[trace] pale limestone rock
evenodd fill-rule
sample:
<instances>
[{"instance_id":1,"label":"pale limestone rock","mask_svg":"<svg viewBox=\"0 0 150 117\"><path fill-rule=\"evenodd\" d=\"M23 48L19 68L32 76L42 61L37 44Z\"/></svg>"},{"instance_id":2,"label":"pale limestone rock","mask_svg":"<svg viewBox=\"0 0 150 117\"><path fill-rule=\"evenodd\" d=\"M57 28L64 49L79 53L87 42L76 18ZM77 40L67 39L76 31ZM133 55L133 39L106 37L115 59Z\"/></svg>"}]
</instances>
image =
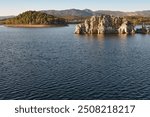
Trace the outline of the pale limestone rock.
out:
<instances>
[{"instance_id":1,"label":"pale limestone rock","mask_svg":"<svg viewBox=\"0 0 150 117\"><path fill-rule=\"evenodd\" d=\"M85 30L87 34L88 33L90 28L90 21L89 20L85 20L85 24L84 22L85 26Z\"/></svg>"},{"instance_id":2,"label":"pale limestone rock","mask_svg":"<svg viewBox=\"0 0 150 117\"><path fill-rule=\"evenodd\" d=\"M134 33L134 28L132 24L130 22L123 18L111 16L109 15L103 15L99 16L93 16L89 19L85 20L85 22L81 24L79 24L76 26L75 33L78 34L101 34L110 33L114 33L118 34L119 33L123 33L127 34Z\"/></svg>"},{"instance_id":3,"label":"pale limestone rock","mask_svg":"<svg viewBox=\"0 0 150 117\"><path fill-rule=\"evenodd\" d=\"M133 27L129 21L125 21L120 27L118 30L119 33L122 34L131 34L135 32L134 29L134 25Z\"/></svg>"},{"instance_id":4,"label":"pale limestone rock","mask_svg":"<svg viewBox=\"0 0 150 117\"><path fill-rule=\"evenodd\" d=\"M88 33L93 34L97 34L98 32L97 28L98 30L98 24L97 26L98 22L98 17L94 16L92 16L90 20L90 27L89 31L91 31Z\"/></svg>"},{"instance_id":5,"label":"pale limestone rock","mask_svg":"<svg viewBox=\"0 0 150 117\"><path fill-rule=\"evenodd\" d=\"M83 23L81 24L76 25L75 34L85 34L86 33L85 29L85 25Z\"/></svg>"}]
</instances>

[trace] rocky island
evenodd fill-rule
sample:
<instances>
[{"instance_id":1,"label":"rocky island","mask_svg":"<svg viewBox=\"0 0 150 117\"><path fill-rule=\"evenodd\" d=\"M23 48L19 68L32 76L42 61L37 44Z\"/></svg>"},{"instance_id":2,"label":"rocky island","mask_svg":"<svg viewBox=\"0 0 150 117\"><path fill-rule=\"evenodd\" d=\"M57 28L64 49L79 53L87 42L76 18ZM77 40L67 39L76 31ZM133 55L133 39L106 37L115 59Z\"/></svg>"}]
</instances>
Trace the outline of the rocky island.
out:
<instances>
[{"instance_id":1,"label":"rocky island","mask_svg":"<svg viewBox=\"0 0 150 117\"><path fill-rule=\"evenodd\" d=\"M102 15L100 16L93 16L89 19L86 19L85 22L80 24L76 25L75 32L75 34L113 34L111 33L116 34L130 34L135 33L134 27L132 23L124 18L112 16L110 15Z\"/></svg>"},{"instance_id":2,"label":"rocky island","mask_svg":"<svg viewBox=\"0 0 150 117\"><path fill-rule=\"evenodd\" d=\"M8 20L4 20L6 21L4 22L6 26L15 27L44 27L59 26L64 26L68 24L66 23L65 19L53 16L54 15L49 15L45 13L43 13L36 11L27 11L15 17L7 19Z\"/></svg>"}]
</instances>

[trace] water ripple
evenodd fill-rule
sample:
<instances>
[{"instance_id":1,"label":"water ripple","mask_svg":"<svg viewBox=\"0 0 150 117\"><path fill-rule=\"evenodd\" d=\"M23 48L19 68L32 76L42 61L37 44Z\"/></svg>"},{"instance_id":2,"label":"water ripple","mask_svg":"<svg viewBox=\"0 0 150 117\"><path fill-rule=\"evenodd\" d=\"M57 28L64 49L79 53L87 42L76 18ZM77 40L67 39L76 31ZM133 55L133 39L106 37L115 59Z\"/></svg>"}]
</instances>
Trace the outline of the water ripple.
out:
<instances>
[{"instance_id":1,"label":"water ripple","mask_svg":"<svg viewBox=\"0 0 150 117\"><path fill-rule=\"evenodd\" d=\"M137 34L130 36L120 36L114 35L102 36L102 38L97 36L79 36L72 34L74 29L74 25L70 25L69 27L55 28L30 29L18 28L14 28L0 27L0 99L62 99L150 99L150 58L150 35L145 35L147 36Z\"/></svg>"}]
</instances>

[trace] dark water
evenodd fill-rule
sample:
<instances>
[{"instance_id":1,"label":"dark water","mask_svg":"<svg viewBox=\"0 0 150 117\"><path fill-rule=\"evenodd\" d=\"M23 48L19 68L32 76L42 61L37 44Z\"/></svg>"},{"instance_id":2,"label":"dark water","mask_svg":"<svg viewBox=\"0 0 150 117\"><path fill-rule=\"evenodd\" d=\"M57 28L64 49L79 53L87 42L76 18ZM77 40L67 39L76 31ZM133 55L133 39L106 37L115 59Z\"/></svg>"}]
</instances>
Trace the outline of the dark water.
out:
<instances>
[{"instance_id":1,"label":"dark water","mask_svg":"<svg viewBox=\"0 0 150 117\"><path fill-rule=\"evenodd\" d=\"M70 25L69 27L51 28L9 28L1 26L0 29L0 99L150 99L150 35L143 35L139 34L126 36L127 35L109 35L105 36L101 35L97 36L96 35L90 36L77 35L73 34L74 29L74 25Z\"/></svg>"}]
</instances>

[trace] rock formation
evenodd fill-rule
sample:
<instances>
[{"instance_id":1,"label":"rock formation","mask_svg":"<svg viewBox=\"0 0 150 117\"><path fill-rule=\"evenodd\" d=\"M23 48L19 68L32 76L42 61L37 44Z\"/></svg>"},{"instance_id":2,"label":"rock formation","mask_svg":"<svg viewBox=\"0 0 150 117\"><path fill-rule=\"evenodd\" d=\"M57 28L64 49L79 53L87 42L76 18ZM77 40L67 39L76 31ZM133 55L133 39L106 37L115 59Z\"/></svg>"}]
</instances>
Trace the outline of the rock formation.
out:
<instances>
[{"instance_id":1,"label":"rock formation","mask_svg":"<svg viewBox=\"0 0 150 117\"><path fill-rule=\"evenodd\" d=\"M130 22L125 19L120 17L116 17L108 15L102 15L100 16L93 16L89 19L86 19L85 22L80 24L76 25L75 32L77 34L104 34L111 33L120 34L118 33L123 34L130 34L135 32L134 27L131 22Z\"/></svg>"},{"instance_id":2,"label":"rock formation","mask_svg":"<svg viewBox=\"0 0 150 117\"><path fill-rule=\"evenodd\" d=\"M150 27L147 27L143 22L142 28L140 28L136 29L136 33L149 34L150 34Z\"/></svg>"}]
</instances>

